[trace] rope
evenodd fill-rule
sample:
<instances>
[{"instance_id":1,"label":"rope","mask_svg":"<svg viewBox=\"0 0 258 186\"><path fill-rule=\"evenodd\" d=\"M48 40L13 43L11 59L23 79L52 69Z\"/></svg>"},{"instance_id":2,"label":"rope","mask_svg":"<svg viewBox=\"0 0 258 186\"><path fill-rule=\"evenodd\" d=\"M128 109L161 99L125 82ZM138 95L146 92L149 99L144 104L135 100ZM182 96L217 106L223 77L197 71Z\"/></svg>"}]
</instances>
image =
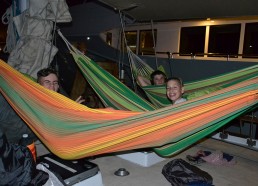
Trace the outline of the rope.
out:
<instances>
[{"instance_id":1,"label":"rope","mask_svg":"<svg viewBox=\"0 0 258 186\"><path fill-rule=\"evenodd\" d=\"M13 19L13 15L14 17L12 10L13 7L17 7L16 6L14 2L14 6L10 6L3 15L2 18L2 23L6 25L7 24L8 24L7 33L8 33L6 39L6 44L2 52L9 53L15 48L16 44L16 32L14 26Z\"/></svg>"},{"instance_id":2,"label":"rope","mask_svg":"<svg viewBox=\"0 0 258 186\"><path fill-rule=\"evenodd\" d=\"M84 54L75 48L63 35L60 30L59 28L57 31L57 32L59 35L63 40L67 47L70 52L73 52L77 54L84 55Z\"/></svg>"},{"instance_id":3,"label":"rope","mask_svg":"<svg viewBox=\"0 0 258 186\"><path fill-rule=\"evenodd\" d=\"M132 79L134 91L136 91L136 87L135 78L133 72L131 59L128 51L128 56L130 67L131 72L132 76ZM128 47L126 38L125 33L124 26L123 22L122 15L121 11L119 10L120 19L123 35L123 37L125 42L125 46Z\"/></svg>"},{"instance_id":4,"label":"rope","mask_svg":"<svg viewBox=\"0 0 258 186\"><path fill-rule=\"evenodd\" d=\"M50 63L51 55L53 46L53 42L55 37L56 23L58 11L59 0L58 0L56 8L56 12L54 24L53 32L53 36L51 42L51 46L49 54L48 65L49 67Z\"/></svg>"}]
</instances>

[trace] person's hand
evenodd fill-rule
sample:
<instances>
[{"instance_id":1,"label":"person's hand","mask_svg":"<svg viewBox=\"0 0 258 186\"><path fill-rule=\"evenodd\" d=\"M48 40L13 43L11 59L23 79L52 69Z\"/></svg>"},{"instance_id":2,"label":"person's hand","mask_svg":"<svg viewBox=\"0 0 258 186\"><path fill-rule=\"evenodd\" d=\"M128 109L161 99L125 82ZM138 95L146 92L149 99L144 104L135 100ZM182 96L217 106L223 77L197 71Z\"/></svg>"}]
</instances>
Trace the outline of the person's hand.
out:
<instances>
[{"instance_id":1,"label":"person's hand","mask_svg":"<svg viewBox=\"0 0 258 186\"><path fill-rule=\"evenodd\" d=\"M77 103L81 103L85 101L86 100L82 98L84 97L80 96L75 100Z\"/></svg>"}]
</instances>

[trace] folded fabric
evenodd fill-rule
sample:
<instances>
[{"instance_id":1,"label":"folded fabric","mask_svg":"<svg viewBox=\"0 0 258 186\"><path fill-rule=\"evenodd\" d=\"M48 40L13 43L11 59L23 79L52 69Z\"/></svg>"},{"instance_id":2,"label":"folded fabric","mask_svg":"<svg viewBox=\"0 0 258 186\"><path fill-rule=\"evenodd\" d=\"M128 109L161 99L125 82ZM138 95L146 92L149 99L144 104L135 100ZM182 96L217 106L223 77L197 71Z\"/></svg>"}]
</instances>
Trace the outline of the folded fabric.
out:
<instances>
[{"instance_id":1,"label":"folded fabric","mask_svg":"<svg viewBox=\"0 0 258 186\"><path fill-rule=\"evenodd\" d=\"M232 165L236 164L236 161L234 157L228 154L224 153L220 151L217 151L210 154L211 155L201 157L201 159L202 159L207 162L212 164L219 165Z\"/></svg>"}]
</instances>

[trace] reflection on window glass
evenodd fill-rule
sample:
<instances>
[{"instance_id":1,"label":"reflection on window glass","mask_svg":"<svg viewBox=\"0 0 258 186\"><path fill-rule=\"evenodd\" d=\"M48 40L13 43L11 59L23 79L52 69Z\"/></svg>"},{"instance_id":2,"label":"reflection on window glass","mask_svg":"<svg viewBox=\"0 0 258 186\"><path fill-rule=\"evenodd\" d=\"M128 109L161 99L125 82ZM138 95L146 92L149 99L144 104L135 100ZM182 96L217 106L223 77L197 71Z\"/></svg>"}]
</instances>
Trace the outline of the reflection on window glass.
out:
<instances>
[{"instance_id":1,"label":"reflection on window glass","mask_svg":"<svg viewBox=\"0 0 258 186\"><path fill-rule=\"evenodd\" d=\"M201 26L197 27L183 27L181 28L179 53L182 55L197 54L198 56L203 56L204 51L205 37L206 27L204 26ZM199 55L198 54L199 52Z\"/></svg>"},{"instance_id":2,"label":"reflection on window glass","mask_svg":"<svg viewBox=\"0 0 258 186\"><path fill-rule=\"evenodd\" d=\"M136 53L137 39L137 31L126 31L125 33L126 41L123 40L125 39L122 39L123 43L122 41L122 46L124 46L123 50L127 51L126 50L126 47L125 47L127 43L127 46L135 53ZM122 34L121 38L124 38Z\"/></svg>"},{"instance_id":3,"label":"reflection on window glass","mask_svg":"<svg viewBox=\"0 0 258 186\"><path fill-rule=\"evenodd\" d=\"M228 25L220 25L210 26L209 42L208 47L208 52L211 53L215 53L208 56L211 57L215 57L219 56L223 57L227 57L228 54L231 57L238 57L237 54L238 54L239 46L240 34L241 24L232 24Z\"/></svg>"},{"instance_id":4,"label":"reflection on window glass","mask_svg":"<svg viewBox=\"0 0 258 186\"><path fill-rule=\"evenodd\" d=\"M152 33L152 30L141 30L140 33L140 37L139 50L139 54L142 55L155 55L154 46L155 42L156 43L157 39L157 31L155 28L155 31L154 29ZM154 37L155 41L154 43L153 40L153 33L154 31Z\"/></svg>"},{"instance_id":5,"label":"reflection on window glass","mask_svg":"<svg viewBox=\"0 0 258 186\"><path fill-rule=\"evenodd\" d=\"M243 46L243 58L258 58L258 23L247 23L245 27L244 48Z\"/></svg>"},{"instance_id":6,"label":"reflection on window glass","mask_svg":"<svg viewBox=\"0 0 258 186\"><path fill-rule=\"evenodd\" d=\"M108 45L112 45L112 33L111 32L107 32L106 35L106 42Z\"/></svg>"}]
</instances>

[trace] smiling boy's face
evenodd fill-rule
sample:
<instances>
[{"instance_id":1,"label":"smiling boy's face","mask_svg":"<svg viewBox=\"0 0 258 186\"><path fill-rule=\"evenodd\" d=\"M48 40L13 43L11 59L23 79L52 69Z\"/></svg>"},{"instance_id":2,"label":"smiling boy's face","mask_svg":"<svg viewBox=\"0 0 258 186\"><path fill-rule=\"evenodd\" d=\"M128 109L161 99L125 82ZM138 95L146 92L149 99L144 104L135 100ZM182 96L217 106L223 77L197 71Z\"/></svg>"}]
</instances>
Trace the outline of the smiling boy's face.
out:
<instances>
[{"instance_id":1,"label":"smiling boy's face","mask_svg":"<svg viewBox=\"0 0 258 186\"><path fill-rule=\"evenodd\" d=\"M167 96L173 103L177 100L181 98L183 93L184 93L184 89L181 85L177 80L169 80L167 83L166 92L167 90Z\"/></svg>"}]
</instances>

